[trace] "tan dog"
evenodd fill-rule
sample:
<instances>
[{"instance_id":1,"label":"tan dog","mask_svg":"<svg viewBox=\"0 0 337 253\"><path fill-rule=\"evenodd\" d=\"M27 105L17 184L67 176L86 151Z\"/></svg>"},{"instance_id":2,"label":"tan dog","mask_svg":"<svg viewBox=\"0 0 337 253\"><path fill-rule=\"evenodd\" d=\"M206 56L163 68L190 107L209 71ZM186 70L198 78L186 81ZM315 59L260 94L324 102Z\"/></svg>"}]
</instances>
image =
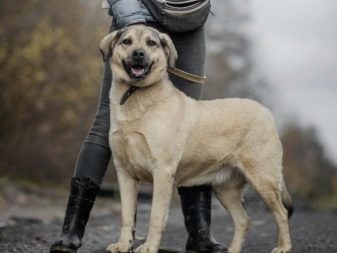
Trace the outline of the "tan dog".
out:
<instances>
[{"instance_id":1,"label":"tan dog","mask_svg":"<svg viewBox=\"0 0 337 253\"><path fill-rule=\"evenodd\" d=\"M290 198L285 187L282 172L282 148L271 112L255 101L244 99L225 99L209 101L197 101L188 97L173 86L168 78L167 69L168 65L173 66L177 56L173 43L167 35L142 25L137 25L110 34L101 41L100 48L106 60L111 57L111 67L113 74L113 83L110 93L111 113L110 142L119 183L122 206L122 214L121 235L118 243L110 245L107 250L113 253L128 252L133 243L134 220L136 209L136 202L139 180L153 182L154 189L149 231L145 243L136 250L140 253L157 253L168 214L169 203L174 185L189 186L211 184L219 200L232 216L235 228L234 236L229 249L229 253L237 253L241 251L249 223L249 219L240 202L240 195L247 181L253 186L267 204L275 218L279 230L278 244L272 253L285 253L291 250L287 213L284 204L290 204Z\"/></svg>"}]
</instances>

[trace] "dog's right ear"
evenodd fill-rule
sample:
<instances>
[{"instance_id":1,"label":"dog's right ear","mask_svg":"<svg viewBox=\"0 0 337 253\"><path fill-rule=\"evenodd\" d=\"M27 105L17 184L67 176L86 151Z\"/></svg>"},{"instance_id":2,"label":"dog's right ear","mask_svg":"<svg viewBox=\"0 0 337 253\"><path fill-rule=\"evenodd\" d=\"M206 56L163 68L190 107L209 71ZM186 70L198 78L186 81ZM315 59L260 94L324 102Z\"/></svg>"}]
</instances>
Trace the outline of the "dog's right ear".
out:
<instances>
[{"instance_id":1,"label":"dog's right ear","mask_svg":"<svg viewBox=\"0 0 337 253\"><path fill-rule=\"evenodd\" d=\"M125 30L118 30L109 34L105 37L103 38L99 44L99 48L102 55L104 61L108 61L111 58L113 49L116 43L124 31Z\"/></svg>"}]
</instances>

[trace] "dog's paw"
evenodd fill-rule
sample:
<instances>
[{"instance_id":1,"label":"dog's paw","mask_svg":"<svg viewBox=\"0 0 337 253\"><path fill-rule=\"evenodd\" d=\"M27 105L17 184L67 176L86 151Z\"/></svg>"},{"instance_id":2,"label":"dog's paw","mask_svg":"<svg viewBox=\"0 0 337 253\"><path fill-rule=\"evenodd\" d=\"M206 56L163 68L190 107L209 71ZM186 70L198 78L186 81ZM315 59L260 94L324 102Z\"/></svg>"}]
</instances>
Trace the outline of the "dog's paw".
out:
<instances>
[{"instance_id":1,"label":"dog's paw","mask_svg":"<svg viewBox=\"0 0 337 253\"><path fill-rule=\"evenodd\" d=\"M229 247L231 248L228 248L228 253L240 253L240 250L233 247Z\"/></svg>"},{"instance_id":2,"label":"dog's paw","mask_svg":"<svg viewBox=\"0 0 337 253\"><path fill-rule=\"evenodd\" d=\"M158 249L154 247L152 247L148 244L144 244L140 246L136 249L136 253L157 253Z\"/></svg>"},{"instance_id":3,"label":"dog's paw","mask_svg":"<svg viewBox=\"0 0 337 253\"><path fill-rule=\"evenodd\" d=\"M290 246L288 247L284 246L282 247L277 247L273 249L272 253L289 253L291 252L291 248Z\"/></svg>"},{"instance_id":4,"label":"dog's paw","mask_svg":"<svg viewBox=\"0 0 337 253\"><path fill-rule=\"evenodd\" d=\"M123 253L130 252L130 247L129 245L125 245L121 243L113 243L115 244L110 244L107 248L106 250L111 253Z\"/></svg>"}]
</instances>

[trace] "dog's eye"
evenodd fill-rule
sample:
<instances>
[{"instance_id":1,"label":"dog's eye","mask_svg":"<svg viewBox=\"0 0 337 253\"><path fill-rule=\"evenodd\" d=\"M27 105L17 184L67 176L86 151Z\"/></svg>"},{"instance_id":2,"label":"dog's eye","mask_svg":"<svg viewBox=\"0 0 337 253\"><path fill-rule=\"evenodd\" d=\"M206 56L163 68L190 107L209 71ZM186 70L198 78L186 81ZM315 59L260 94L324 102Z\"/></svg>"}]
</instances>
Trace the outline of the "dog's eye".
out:
<instances>
[{"instance_id":1,"label":"dog's eye","mask_svg":"<svg viewBox=\"0 0 337 253\"><path fill-rule=\"evenodd\" d=\"M132 43L131 39L127 38L126 38L122 40L122 43L125 45L131 45Z\"/></svg>"},{"instance_id":2,"label":"dog's eye","mask_svg":"<svg viewBox=\"0 0 337 253\"><path fill-rule=\"evenodd\" d=\"M150 39L148 40L147 41L147 45L150 46L155 46L156 45L156 41L155 41L151 39Z\"/></svg>"}]
</instances>

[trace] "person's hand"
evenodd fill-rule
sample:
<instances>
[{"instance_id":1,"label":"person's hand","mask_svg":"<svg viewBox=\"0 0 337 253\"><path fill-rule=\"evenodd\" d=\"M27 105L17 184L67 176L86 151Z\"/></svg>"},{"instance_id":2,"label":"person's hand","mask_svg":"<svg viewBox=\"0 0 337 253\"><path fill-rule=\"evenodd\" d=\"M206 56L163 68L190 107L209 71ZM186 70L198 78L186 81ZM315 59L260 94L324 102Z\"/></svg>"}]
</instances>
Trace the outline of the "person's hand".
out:
<instances>
[{"instance_id":1,"label":"person's hand","mask_svg":"<svg viewBox=\"0 0 337 253\"><path fill-rule=\"evenodd\" d=\"M141 24L139 23L145 24L146 21L140 4L140 1L136 0L115 0L113 1L109 1L110 5L109 14L113 16L114 20L114 25L116 29L120 29L134 24Z\"/></svg>"}]
</instances>

